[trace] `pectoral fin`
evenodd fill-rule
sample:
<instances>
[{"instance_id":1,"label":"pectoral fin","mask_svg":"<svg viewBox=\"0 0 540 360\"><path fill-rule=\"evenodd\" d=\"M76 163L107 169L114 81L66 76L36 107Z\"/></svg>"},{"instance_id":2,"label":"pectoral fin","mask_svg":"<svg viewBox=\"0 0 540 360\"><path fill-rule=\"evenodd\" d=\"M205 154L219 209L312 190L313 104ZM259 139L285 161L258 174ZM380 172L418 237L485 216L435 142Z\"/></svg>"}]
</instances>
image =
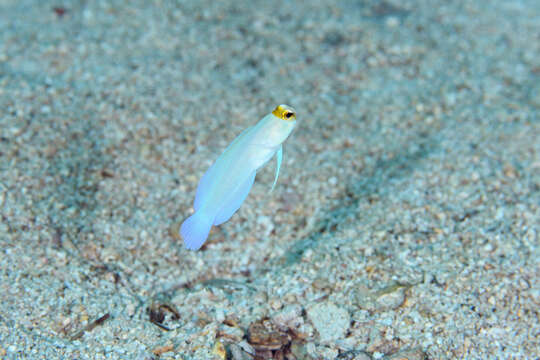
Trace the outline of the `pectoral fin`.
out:
<instances>
[{"instance_id":1,"label":"pectoral fin","mask_svg":"<svg viewBox=\"0 0 540 360\"><path fill-rule=\"evenodd\" d=\"M276 153L277 164L276 168L275 177L271 190L269 191L272 192L277 182L279 174L280 168L282 162L283 150L282 146L281 144L277 152Z\"/></svg>"}]
</instances>

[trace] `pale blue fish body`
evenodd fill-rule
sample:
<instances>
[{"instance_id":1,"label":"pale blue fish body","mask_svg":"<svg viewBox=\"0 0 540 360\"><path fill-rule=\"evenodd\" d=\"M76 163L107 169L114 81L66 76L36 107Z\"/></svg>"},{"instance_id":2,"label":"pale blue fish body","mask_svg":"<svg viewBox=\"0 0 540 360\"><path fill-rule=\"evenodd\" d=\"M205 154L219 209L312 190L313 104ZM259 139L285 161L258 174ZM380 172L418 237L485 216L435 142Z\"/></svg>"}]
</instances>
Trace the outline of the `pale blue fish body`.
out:
<instances>
[{"instance_id":1,"label":"pale blue fish body","mask_svg":"<svg viewBox=\"0 0 540 360\"><path fill-rule=\"evenodd\" d=\"M294 110L290 107L285 105L280 105L274 111L263 118L255 125L244 130L224 151L202 177L197 188L194 205L195 213L184 221L180 230L186 248L196 250L200 248L206 240L212 225L218 225L228 220L239 208L249 193L254 181L257 170L264 165L276 154L278 163L272 190L277 180L282 157L282 144L290 134L296 125L296 118Z\"/></svg>"}]
</instances>

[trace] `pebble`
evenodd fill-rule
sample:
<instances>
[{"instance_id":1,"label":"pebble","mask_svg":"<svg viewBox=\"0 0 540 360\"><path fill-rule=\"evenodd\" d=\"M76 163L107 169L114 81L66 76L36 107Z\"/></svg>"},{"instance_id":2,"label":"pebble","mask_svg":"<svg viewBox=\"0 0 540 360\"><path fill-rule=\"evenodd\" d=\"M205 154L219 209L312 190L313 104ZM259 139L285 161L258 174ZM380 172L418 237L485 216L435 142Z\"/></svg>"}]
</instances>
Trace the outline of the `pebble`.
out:
<instances>
[{"instance_id":1,"label":"pebble","mask_svg":"<svg viewBox=\"0 0 540 360\"><path fill-rule=\"evenodd\" d=\"M281 331L286 331L289 329L296 329L300 327L304 322L302 315L302 307L297 304L292 305L288 305L271 318L273 322Z\"/></svg>"},{"instance_id":2,"label":"pebble","mask_svg":"<svg viewBox=\"0 0 540 360\"><path fill-rule=\"evenodd\" d=\"M415 348L413 349L407 349L401 350L387 357L385 357L385 360L423 360L427 358L427 354L420 349L419 348Z\"/></svg>"},{"instance_id":3,"label":"pebble","mask_svg":"<svg viewBox=\"0 0 540 360\"><path fill-rule=\"evenodd\" d=\"M331 302L322 303L316 304L307 309L307 316L318 333L322 343L326 343L334 341L338 339L344 338L349 328L351 319L349 313L344 309L339 307Z\"/></svg>"},{"instance_id":4,"label":"pebble","mask_svg":"<svg viewBox=\"0 0 540 360\"><path fill-rule=\"evenodd\" d=\"M340 354L336 359L337 360L372 360L371 356L365 352L363 351L356 350L352 350Z\"/></svg>"},{"instance_id":5,"label":"pebble","mask_svg":"<svg viewBox=\"0 0 540 360\"><path fill-rule=\"evenodd\" d=\"M223 324L221 324L218 329L218 336L223 337L229 340L237 343L238 342L242 340L244 336L244 332L241 328L237 327L228 326Z\"/></svg>"},{"instance_id":6,"label":"pebble","mask_svg":"<svg viewBox=\"0 0 540 360\"><path fill-rule=\"evenodd\" d=\"M251 356L242 349L239 345L235 344L231 344L228 348L231 354L232 358L232 360L250 360L254 358Z\"/></svg>"},{"instance_id":7,"label":"pebble","mask_svg":"<svg viewBox=\"0 0 540 360\"><path fill-rule=\"evenodd\" d=\"M249 344L259 351L278 350L282 348L290 342L290 337L286 333L277 331L272 326L272 324L266 321L259 321L252 323L249 327L247 337Z\"/></svg>"},{"instance_id":8,"label":"pebble","mask_svg":"<svg viewBox=\"0 0 540 360\"><path fill-rule=\"evenodd\" d=\"M379 296L377 298L377 304L380 310L395 309L402 305L405 299L405 287L401 286L394 286L384 290L386 291L379 292Z\"/></svg>"}]
</instances>

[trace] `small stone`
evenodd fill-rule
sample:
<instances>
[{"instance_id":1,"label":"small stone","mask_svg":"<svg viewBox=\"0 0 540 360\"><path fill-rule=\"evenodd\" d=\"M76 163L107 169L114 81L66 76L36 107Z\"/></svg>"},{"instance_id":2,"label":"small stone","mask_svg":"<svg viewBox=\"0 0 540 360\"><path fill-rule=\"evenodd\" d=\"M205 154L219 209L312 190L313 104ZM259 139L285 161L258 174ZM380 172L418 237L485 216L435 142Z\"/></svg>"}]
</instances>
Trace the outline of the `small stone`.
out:
<instances>
[{"instance_id":1,"label":"small stone","mask_svg":"<svg viewBox=\"0 0 540 360\"><path fill-rule=\"evenodd\" d=\"M517 172L515 168L515 167L508 163L504 165L503 171L505 176L510 178L515 179L517 176Z\"/></svg>"},{"instance_id":2,"label":"small stone","mask_svg":"<svg viewBox=\"0 0 540 360\"><path fill-rule=\"evenodd\" d=\"M302 307L297 304L287 306L272 318L273 323L277 326L279 330L283 331L287 331L289 329L296 329L300 327L304 322L302 315Z\"/></svg>"},{"instance_id":3,"label":"small stone","mask_svg":"<svg viewBox=\"0 0 540 360\"><path fill-rule=\"evenodd\" d=\"M238 342L242 340L244 336L244 331L238 327L233 327L222 324L221 324L218 329L218 336L221 337L228 339L234 342Z\"/></svg>"},{"instance_id":4,"label":"small stone","mask_svg":"<svg viewBox=\"0 0 540 360\"><path fill-rule=\"evenodd\" d=\"M225 360L227 356L227 355L226 349L222 342L218 341L217 341L214 346L212 352L214 354L221 360Z\"/></svg>"},{"instance_id":5,"label":"small stone","mask_svg":"<svg viewBox=\"0 0 540 360\"><path fill-rule=\"evenodd\" d=\"M273 298L269 300L269 304L272 309L274 310L278 310L282 308L283 306L283 304L279 298Z\"/></svg>"},{"instance_id":6,"label":"small stone","mask_svg":"<svg viewBox=\"0 0 540 360\"><path fill-rule=\"evenodd\" d=\"M276 350L280 349L291 341L287 334L276 331L273 327L270 321L259 321L253 323L249 326L248 333L248 341L257 351L268 350Z\"/></svg>"},{"instance_id":7,"label":"small stone","mask_svg":"<svg viewBox=\"0 0 540 360\"><path fill-rule=\"evenodd\" d=\"M325 346L314 346L312 347L307 347L308 356L311 356L307 358L320 359L335 359L338 355L338 350L336 349Z\"/></svg>"},{"instance_id":8,"label":"small stone","mask_svg":"<svg viewBox=\"0 0 540 360\"><path fill-rule=\"evenodd\" d=\"M264 236L268 236L274 229L274 225L270 217L264 216L260 216L258 219L258 224L262 225L262 226L264 230L263 232Z\"/></svg>"},{"instance_id":9,"label":"small stone","mask_svg":"<svg viewBox=\"0 0 540 360\"><path fill-rule=\"evenodd\" d=\"M353 293L354 298L357 306L361 308L366 310L373 311L377 309L377 305L376 301L368 288L362 285L359 285L354 288Z\"/></svg>"},{"instance_id":10,"label":"small stone","mask_svg":"<svg viewBox=\"0 0 540 360\"><path fill-rule=\"evenodd\" d=\"M162 354L166 353L170 352L174 350L174 346L171 344L167 344L169 345L160 346L153 349L152 352L154 355L159 356L164 355Z\"/></svg>"},{"instance_id":11,"label":"small stone","mask_svg":"<svg viewBox=\"0 0 540 360\"><path fill-rule=\"evenodd\" d=\"M129 303L126 307L126 314L131 317L132 316L135 314L136 308L135 304L131 303Z\"/></svg>"},{"instance_id":12,"label":"small stone","mask_svg":"<svg viewBox=\"0 0 540 360\"><path fill-rule=\"evenodd\" d=\"M295 294L293 294L289 293L283 297L283 302L291 304L297 302L297 298Z\"/></svg>"},{"instance_id":13,"label":"small stone","mask_svg":"<svg viewBox=\"0 0 540 360\"><path fill-rule=\"evenodd\" d=\"M427 354L425 354L422 350L418 349L405 349L399 351L388 357L386 358L389 360L422 360L427 358Z\"/></svg>"},{"instance_id":14,"label":"small stone","mask_svg":"<svg viewBox=\"0 0 540 360\"><path fill-rule=\"evenodd\" d=\"M315 289L320 290L330 289L331 288L331 284L327 279L318 277L320 278L316 278L313 282L312 285Z\"/></svg>"},{"instance_id":15,"label":"small stone","mask_svg":"<svg viewBox=\"0 0 540 360\"><path fill-rule=\"evenodd\" d=\"M352 350L340 354L336 359L337 360L371 360L371 358L366 352L358 350Z\"/></svg>"},{"instance_id":16,"label":"small stone","mask_svg":"<svg viewBox=\"0 0 540 360\"><path fill-rule=\"evenodd\" d=\"M254 356L256 352L255 350L247 341L243 340L237 344L244 352Z\"/></svg>"},{"instance_id":17,"label":"small stone","mask_svg":"<svg viewBox=\"0 0 540 360\"><path fill-rule=\"evenodd\" d=\"M235 344L231 344L229 347L229 350L231 354L232 360L248 360L252 359L252 357L242 349L239 345Z\"/></svg>"},{"instance_id":18,"label":"small stone","mask_svg":"<svg viewBox=\"0 0 540 360\"><path fill-rule=\"evenodd\" d=\"M330 342L342 338L344 338L350 325L350 314L344 309L340 308L331 302L316 304L307 310L307 316L312 323L319 334L321 342Z\"/></svg>"},{"instance_id":19,"label":"small stone","mask_svg":"<svg viewBox=\"0 0 540 360\"><path fill-rule=\"evenodd\" d=\"M376 300L378 307L383 310L392 309L396 309L404 303L405 299L405 287L397 285L398 286L392 286L382 290L377 294L379 295Z\"/></svg>"},{"instance_id":20,"label":"small stone","mask_svg":"<svg viewBox=\"0 0 540 360\"><path fill-rule=\"evenodd\" d=\"M304 343L297 342L293 342L290 348L290 352L298 359L306 359L307 357L307 352L306 347Z\"/></svg>"}]
</instances>

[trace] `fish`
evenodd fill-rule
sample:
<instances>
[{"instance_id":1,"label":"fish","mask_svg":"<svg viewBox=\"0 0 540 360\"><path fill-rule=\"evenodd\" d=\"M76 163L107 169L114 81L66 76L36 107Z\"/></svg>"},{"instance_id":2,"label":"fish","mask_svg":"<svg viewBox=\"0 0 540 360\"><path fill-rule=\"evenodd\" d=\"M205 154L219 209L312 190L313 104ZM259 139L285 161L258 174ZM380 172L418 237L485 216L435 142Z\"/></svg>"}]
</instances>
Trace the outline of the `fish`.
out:
<instances>
[{"instance_id":1,"label":"fish","mask_svg":"<svg viewBox=\"0 0 540 360\"><path fill-rule=\"evenodd\" d=\"M273 191L278 179L283 156L283 143L289 136L297 124L296 112L291 106L280 104L272 112L265 116L256 124L246 129L232 141L202 177L198 184L193 205L195 212L184 221L180 228L180 234L183 240L185 248L192 250L199 250L207 239L212 226L217 226L229 220L240 207L249 194L255 179L257 171L276 154L277 164L273 185L270 191Z\"/></svg>"}]
</instances>

